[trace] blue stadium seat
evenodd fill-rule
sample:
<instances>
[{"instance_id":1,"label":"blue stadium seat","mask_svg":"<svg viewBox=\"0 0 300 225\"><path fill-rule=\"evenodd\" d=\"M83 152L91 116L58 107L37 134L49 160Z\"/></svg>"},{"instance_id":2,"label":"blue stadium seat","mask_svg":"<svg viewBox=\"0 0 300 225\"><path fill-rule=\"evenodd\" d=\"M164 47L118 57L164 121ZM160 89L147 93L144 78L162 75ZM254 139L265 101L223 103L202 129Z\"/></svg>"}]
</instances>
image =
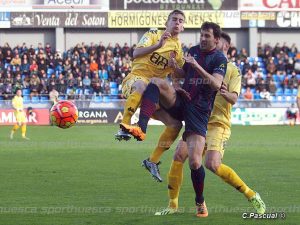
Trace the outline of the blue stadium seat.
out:
<instances>
[{"instance_id":1,"label":"blue stadium seat","mask_svg":"<svg viewBox=\"0 0 300 225\"><path fill-rule=\"evenodd\" d=\"M67 88L66 93L68 95L70 95L73 91L73 89L71 88Z\"/></svg>"},{"instance_id":2,"label":"blue stadium seat","mask_svg":"<svg viewBox=\"0 0 300 225\"><path fill-rule=\"evenodd\" d=\"M292 94L292 90L288 88L287 87L284 91L284 95L287 96L293 95Z\"/></svg>"},{"instance_id":3,"label":"blue stadium seat","mask_svg":"<svg viewBox=\"0 0 300 225\"><path fill-rule=\"evenodd\" d=\"M255 94L254 92L254 100L256 100L261 99L260 94L256 92Z\"/></svg>"},{"instance_id":4,"label":"blue stadium seat","mask_svg":"<svg viewBox=\"0 0 300 225\"><path fill-rule=\"evenodd\" d=\"M32 103L39 103L39 97L37 96L33 96L31 100Z\"/></svg>"},{"instance_id":5,"label":"blue stadium seat","mask_svg":"<svg viewBox=\"0 0 300 225\"><path fill-rule=\"evenodd\" d=\"M111 95L118 95L118 88L111 88Z\"/></svg>"},{"instance_id":6,"label":"blue stadium seat","mask_svg":"<svg viewBox=\"0 0 300 225\"><path fill-rule=\"evenodd\" d=\"M288 102L292 102L292 97L290 96L285 96L285 101Z\"/></svg>"},{"instance_id":7,"label":"blue stadium seat","mask_svg":"<svg viewBox=\"0 0 300 225\"><path fill-rule=\"evenodd\" d=\"M23 96L31 94L30 93L30 89L29 88L26 88L22 89L22 94Z\"/></svg>"},{"instance_id":8,"label":"blue stadium seat","mask_svg":"<svg viewBox=\"0 0 300 225\"><path fill-rule=\"evenodd\" d=\"M255 57L255 61L259 62L263 62L263 59L260 57Z\"/></svg>"},{"instance_id":9,"label":"blue stadium seat","mask_svg":"<svg viewBox=\"0 0 300 225\"><path fill-rule=\"evenodd\" d=\"M49 97L47 96L41 96L40 101L43 102L47 102L49 99Z\"/></svg>"},{"instance_id":10,"label":"blue stadium seat","mask_svg":"<svg viewBox=\"0 0 300 225\"><path fill-rule=\"evenodd\" d=\"M76 88L75 94L78 95L82 95L83 94L83 90L79 88L77 90Z\"/></svg>"},{"instance_id":11,"label":"blue stadium seat","mask_svg":"<svg viewBox=\"0 0 300 225\"><path fill-rule=\"evenodd\" d=\"M109 96L105 95L104 97L103 95L103 102L110 102L111 100Z\"/></svg>"},{"instance_id":12,"label":"blue stadium seat","mask_svg":"<svg viewBox=\"0 0 300 225\"><path fill-rule=\"evenodd\" d=\"M5 63L4 68L6 69L12 65L9 63Z\"/></svg>"},{"instance_id":13,"label":"blue stadium seat","mask_svg":"<svg viewBox=\"0 0 300 225\"><path fill-rule=\"evenodd\" d=\"M278 102L283 102L285 100L284 97L285 96L279 95L278 95L276 99L277 99Z\"/></svg>"},{"instance_id":14,"label":"blue stadium seat","mask_svg":"<svg viewBox=\"0 0 300 225\"><path fill-rule=\"evenodd\" d=\"M83 91L84 95L90 95L90 89L84 89L84 93Z\"/></svg>"},{"instance_id":15,"label":"blue stadium seat","mask_svg":"<svg viewBox=\"0 0 300 225\"><path fill-rule=\"evenodd\" d=\"M101 102L102 102L103 99L102 96L95 96L94 99L94 101L98 103Z\"/></svg>"},{"instance_id":16,"label":"blue stadium seat","mask_svg":"<svg viewBox=\"0 0 300 225\"><path fill-rule=\"evenodd\" d=\"M279 86L276 90L276 93L274 94L278 95L276 96L283 95L283 89L280 87Z\"/></svg>"},{"instance_id":17,"label":"blue stadium seat","mask_svg":"<svg viewBox=\"0 0 300 225\"><path fill-rule=\"evenodd\" d=\"M58 98L58 100L66 100L66 99L65 95L60 95Z\"/></svg>"},{"instance_id":18,"label":"blue stadium seat","mask_svg":"<svg viewBox=\"0 0 300 225\"><path fill-rule=\"evenodd\" d=\"M110 82L110 88L117 88L117 86L118 86L116 82Z\"/></svg>"},{"instance_id":19,"label":"blue stadium seat","mask_svg":"<svg viewBox=\"0 0 300 225\"><path fill-rule=\"evenodd\" d=\"M298 93L298 89L294 88L292 91L292 95L296 96Z\"/></svg>"},{"instance_id":20,"label":"blue stadium seat","mask_svg":"<svg viewBox=\"0 0 300 225\"><path fill-rule=\"evenodd\" d=\"M255 60L255 58L253 57L248 57L249 64L250 63L252 63L252 65Z\"/></svg>"},{"instance_id":21,"label":"blue stadium seat","mask_svg":"<svg viewBox=\"0 0 300 225\"><path fill-rule=\"evenodd\" d=\"M277 81L276 83L275 81L275 85L277 89L280 88L282 88L281 82Z\"/></svg>"},{"instance_id":22,"label":"blue stadium seat","mask_svg":"<svg viewBox=\"0 0 300 225\"><path fill-rule=\"evenodd\" d=\"M24 95L23 97L23 101L25 104L30 102L30 96L28 95Z\"/></svg>"},{"instance_id":23,"label":"blue stadium seat","mask_svg":"<svg viewBox=\"0 0 300 225\"><path fill-rule=\"evenodd\" d=\"M273 96L271 95L269 100L272 102L276 102L277 101L276 96Z\"/></svg>"},{"instance_id":24,"label":"blue stadium seat","mask_svg":"<svg viewBox=\"0 0 300 225\"><path fill-rule=\"evenodd\" d=\"M48 68L47 71L48 76L51 76L51 74L55 73L54 69L50 68Z\"/></svg>"},{"instance_id":25,"label":"blue stadium seat","mask_svg":"<svg viewBox=\"0 0 300 225\"><path fill-rule=\"evenodd\" d=\"M272 76L274 81L277 82L279 82L280 81L278 76L276 75L278 74L273 74Z\"/></svg>"}]
</instances>

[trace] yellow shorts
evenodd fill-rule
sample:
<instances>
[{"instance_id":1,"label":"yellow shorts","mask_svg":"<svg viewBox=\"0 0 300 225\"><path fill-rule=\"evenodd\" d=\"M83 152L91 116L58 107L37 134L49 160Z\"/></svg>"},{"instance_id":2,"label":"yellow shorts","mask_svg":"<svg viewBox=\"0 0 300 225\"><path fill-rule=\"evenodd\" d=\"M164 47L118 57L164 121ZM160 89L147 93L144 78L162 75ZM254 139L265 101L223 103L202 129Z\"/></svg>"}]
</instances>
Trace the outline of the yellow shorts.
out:
<instances>
[{"instance_id":1,"label":"yellow shorts","mask_svg":"<svg viewBox=\"0 0 300 225\"><path fill-rule=\"evenodd\" d=\"M133 75L134 74L128 74L125 78L122 83L122 93L126 99L127 99L132 92L132 86L137 80L141 80L145 83L148 84L150 81L150 79L145 77Z\"/></svg>"},{"instance_id":2,"label":"yellow shorts","mask_svg":"<svg viewBox=\"0 0 300 225\"><path fill-rule=\"evenodd\" d=\"M230 129L224 127L217 124L213 125L212 124L208 124L207 136L206 137L205 151L209 150L213 150L218 151L221 153L223 159L223 157L227 141L229 140L231 133Z\"/></svg>"},{"instance_id":3,"label":"yellow shorts","mask_svg":"<svg viewBox=\"0 0 300 225\"><path fill-rule=\"evenodd\" d=\"M26 123L26 117L24 112L23 111L21 112L16 112L15 110L14 114L17 122L20 123Z\"/></svg>"}]
</instances>

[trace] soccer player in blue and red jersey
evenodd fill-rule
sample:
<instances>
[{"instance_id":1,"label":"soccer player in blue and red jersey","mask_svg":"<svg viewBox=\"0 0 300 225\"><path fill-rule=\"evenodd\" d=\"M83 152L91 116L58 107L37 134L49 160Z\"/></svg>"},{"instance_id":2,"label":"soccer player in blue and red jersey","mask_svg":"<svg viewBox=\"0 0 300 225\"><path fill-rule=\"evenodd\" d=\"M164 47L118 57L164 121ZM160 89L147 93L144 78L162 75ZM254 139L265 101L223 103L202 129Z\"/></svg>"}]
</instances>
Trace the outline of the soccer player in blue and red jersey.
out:
<instances>
[{"instance_id":1,"label":"soccer player in blue and red jersey","mask_svg":"<svg viewBox=\"0 0 300 225\"><path fill-rule=\"evenodd\" d=\"M191 177L196 196L195 200L197 208L197 216L204 217L208 215L203 195L203 191L205 172L202 163L202 155L204 148L208 121L211 113L215 97L217 92L220 88L227 68L227 60L223 53L217 50L216 47L221 35L221 30L219 25L211 22L204 22L201 28L200 44L195 46L190 49L187 57L185 57L185 64L181 69L174 60L170 59L170 64L174 69L177 76L186 78L182 88L177 91L165 82L157 81L158 78L152 78L150 83L145 90L141 105L141 109L138 126L128 126L126 130L139 140L144 140L148 121L156 110L157 103L174 118L185 123L185 130L183 134L183 140L186 141L188 149L189 165L191 172Z\"/></svg>"}]
</instances>

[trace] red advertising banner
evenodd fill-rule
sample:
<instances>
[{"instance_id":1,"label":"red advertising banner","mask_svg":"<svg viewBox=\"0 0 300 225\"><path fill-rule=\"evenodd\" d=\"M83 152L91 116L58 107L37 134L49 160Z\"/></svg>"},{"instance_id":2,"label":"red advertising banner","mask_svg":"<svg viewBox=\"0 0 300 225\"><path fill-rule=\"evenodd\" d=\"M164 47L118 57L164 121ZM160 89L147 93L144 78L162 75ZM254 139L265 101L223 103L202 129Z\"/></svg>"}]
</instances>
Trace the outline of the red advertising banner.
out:
<instances>
[{"instance_id":1,"label":"red advertising banner","mask_svg":"<svg viewBox=\"0 0 300 225\"><path fill-rule=\"evenodd\" d=\"M49 125L50 123L49 114L49 110L47 109L33 109L33 111L32 115L26 114L27 122L28 125ZM0 125L13 125L16 123L16 119L14 115L14 110L12 109L0 109Z\"/></svg>"},{"instance_id":2,"label":"red advertising banner","mask_svg":"<svg viewBox=\"0 0 300 225\"><path fill-rule=\"evenodd\" d=\"M300 1L298 0L240 0L240 11L300 11Z\"/></svg>"}]
</instances>

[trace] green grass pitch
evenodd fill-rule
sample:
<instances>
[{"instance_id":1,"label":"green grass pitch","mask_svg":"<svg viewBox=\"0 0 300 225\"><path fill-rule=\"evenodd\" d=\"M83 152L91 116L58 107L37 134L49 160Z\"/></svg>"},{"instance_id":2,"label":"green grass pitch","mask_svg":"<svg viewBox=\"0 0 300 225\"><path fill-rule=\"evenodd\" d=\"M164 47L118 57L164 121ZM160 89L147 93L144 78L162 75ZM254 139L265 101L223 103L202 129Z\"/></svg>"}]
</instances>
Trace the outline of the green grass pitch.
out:
<instances>
[{"instance_id":1,"label":"green grass pitch","mask_svg":"<svg viewBox=\"0 0 300 225\"><path fill-rule=\"evenodd\" d=\"M242 219L242 212L253 212L252 208L243 196L206 169L205 197L210 213L208 218L200 219L193 216L194 196L188 166L185 165L184 179L180 197L180 209L182 213L161 217L153 216L154 212L167 206L167 184L166 179L175 145L162 156L161 173L165 181L157 184L141 166L140 162L150 154L163 128L159 126L150 126L147 140L141 143L134 140L127 142L118 142L114 140L113 135L118 130L117 126L78 126L65 130L54 127L28 127L28 136L32 140L26 141L21 139L19 130L15 135L15 139L11 141L8 137L11 127L0 126L0 225L80 225L137 224L141 225L152 224L188 225L193 224L211 224L215 225L228 224L284 224L291 225L300 223L300 191L299 172L300 150L300 127L276 126L234 126L232 130L232 136L225 153L224 163L232 167L249 186L260 193L266 204L269 212L286 212L286 219Z\"/></svg>"}]
</instances>

